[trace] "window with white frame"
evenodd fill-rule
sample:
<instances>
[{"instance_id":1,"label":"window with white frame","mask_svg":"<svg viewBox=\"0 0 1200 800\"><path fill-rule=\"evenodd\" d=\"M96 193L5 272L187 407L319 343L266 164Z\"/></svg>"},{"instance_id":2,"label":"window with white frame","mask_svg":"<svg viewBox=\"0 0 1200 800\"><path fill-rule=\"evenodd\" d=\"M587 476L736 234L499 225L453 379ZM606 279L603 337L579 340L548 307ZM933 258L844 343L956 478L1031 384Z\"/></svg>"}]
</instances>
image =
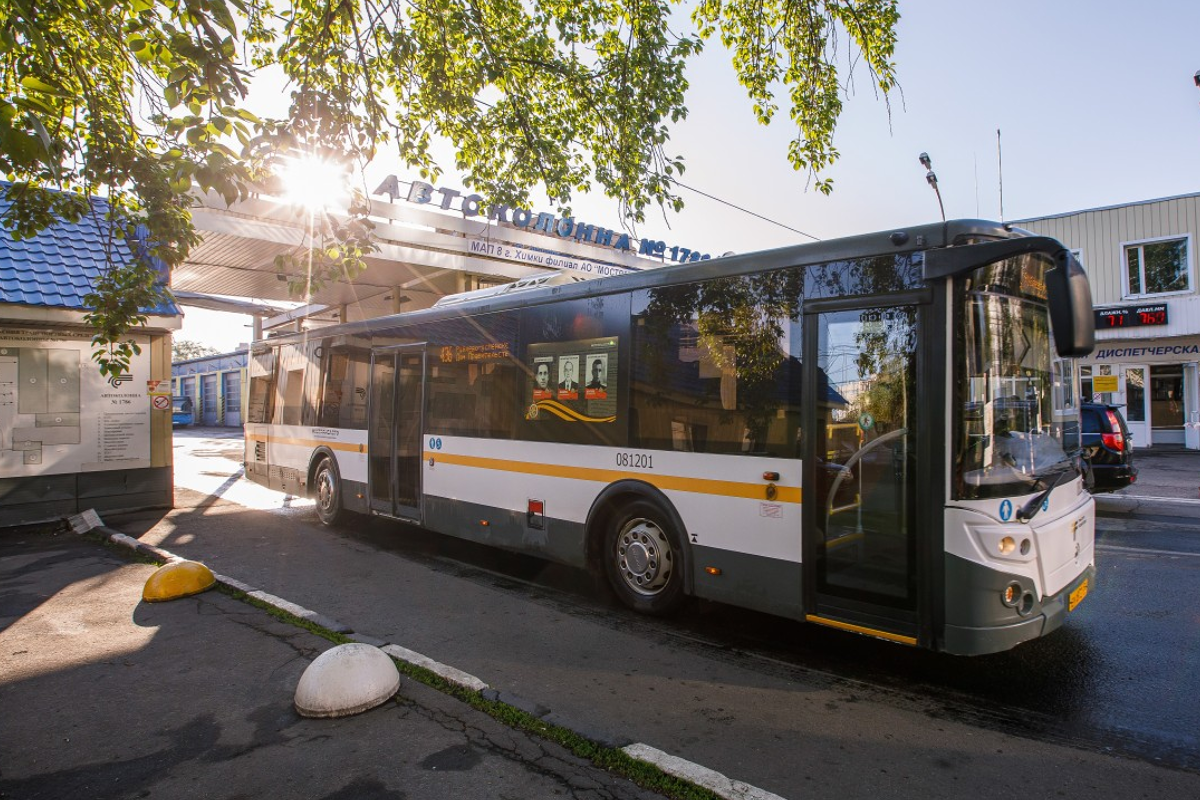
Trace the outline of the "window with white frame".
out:
<instances>
[{"instance_id":1,"label":"window with white frame","mask_svg":"<svg viewBox=\"0 0 1200 800\"><path fill-rule=\"evenodd\" d=\"M1190 273L1188 255L1188 238L1182 237L1129 244L1124 247L1128 295L1146 295L1185 291L1190 289Z\"/></svg>"}]
</instances>

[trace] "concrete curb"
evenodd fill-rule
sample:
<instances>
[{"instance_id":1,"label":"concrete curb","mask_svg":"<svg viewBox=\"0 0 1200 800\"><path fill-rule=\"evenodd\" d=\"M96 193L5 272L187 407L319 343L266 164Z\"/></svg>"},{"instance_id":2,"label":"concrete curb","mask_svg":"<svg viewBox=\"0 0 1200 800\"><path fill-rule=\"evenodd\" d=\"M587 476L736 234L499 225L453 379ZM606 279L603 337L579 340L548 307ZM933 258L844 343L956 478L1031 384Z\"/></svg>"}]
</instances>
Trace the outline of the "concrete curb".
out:
<instances>
[{"instance_id":1,"label":"concrete curb","mask_svg":"<svg viewBox=\"0 0 1200 800\"><path fill-rule=\"evenodd\" d=\"M645 744L635 743L621 749L629 756L636 759L655 766L664 772L695 784L729 800L786 800L782 797L742 782L730 779L722 774L681 758L669 754Z\"/></svg>"},{"instance_id":2,"label":"concrete curb","mask_svg":"<svg viewBox=\"0 0 1200 800\"><path fill-rule=\"evenodd\" d=\"M509 706L605 747L619 749L630 757L709 791L726 800L786 800L781 797L645 744L588 731L586 726L564 718L536 702L492 687L477 677L400 646L357 633L349 626L225 575L214 573L217 584L242 592L267 605L379 649L390 657L430 671L450 683L481 695L485 699ZM166 550L143 543L134 538L105 526L92 509L67 519L67 524L78 534L96 533L108 541L165 563L186 560Z\"/></svg>"},{"instance_id":3,"label":"concrete curb","mask_svg":"<svg viewBox=\"0 0 1200 800\"><path fill-rule=\"evenodd\" d=\"M389 655L407 663L430 670L446 681L470 690L481 693L489 688L487 684L474 676L443 664L416 652L395 644L387 644L379 648Z\"/></svg>"}]
</instances>

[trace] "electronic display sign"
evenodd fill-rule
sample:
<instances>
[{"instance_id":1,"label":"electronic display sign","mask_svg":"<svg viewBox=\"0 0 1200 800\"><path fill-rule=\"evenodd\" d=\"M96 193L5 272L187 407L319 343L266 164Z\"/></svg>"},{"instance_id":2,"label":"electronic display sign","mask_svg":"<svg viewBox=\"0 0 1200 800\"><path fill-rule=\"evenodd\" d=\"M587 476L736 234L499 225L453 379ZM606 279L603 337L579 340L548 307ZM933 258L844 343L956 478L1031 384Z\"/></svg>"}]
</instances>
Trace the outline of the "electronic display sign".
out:
<instances>
[{"instance_id":1,"label":"electronic display sign","mask_svg":"<svg viewBox=\"0 0 1200 800\"><path fill-rule=\"evenodd\" d=\"M1100 330L1146 326L1156 326L1168 324L1167 304L1160 304L1103 309L1096 309L1095 314L1095 327Z\"/></svg>"}]
</instances>

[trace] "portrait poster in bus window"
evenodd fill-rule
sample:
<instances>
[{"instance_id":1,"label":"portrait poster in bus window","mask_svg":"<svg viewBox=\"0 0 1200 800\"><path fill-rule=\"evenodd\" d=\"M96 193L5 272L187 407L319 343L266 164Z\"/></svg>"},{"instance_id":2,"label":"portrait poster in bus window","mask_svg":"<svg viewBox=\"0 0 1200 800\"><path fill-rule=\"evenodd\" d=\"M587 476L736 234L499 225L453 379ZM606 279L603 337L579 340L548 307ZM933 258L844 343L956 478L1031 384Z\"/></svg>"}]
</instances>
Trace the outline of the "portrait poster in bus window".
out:
<instances>
[{"instance_id":1,"label":"portrait poster in bus window","mask_svg":"<svg viewBox=\"0 0 1200 800\"><path fill-rule=\"evenodd\" d=\"M552 381L551 372L554 360L552 356L534 357L532 365L533 381L532 397L533 401L549 400L552 396L551 385Z\"/></svg>"},{"instance_id":2,"label":"portrait poster in bus window","mask_svg":"<svg viewBox=\"0 0 1200 800\"><path fill-rule=\"evenodd\" d=\"M585 387L585 398L591 401L608 399L608 354L590 353L587 357L588 372Z\"/></svg>"},{"instance_id":3,"label":"portrait poster in bus window","mask_svg":"<svg viewBox=\"0 0 1200 800\"><path fill-rule=\"evenodd\" d=\"M557 399L561 401L574 401L579 399L580 386L579 377L579 355L565 355L558 358L558 368Z\"/></svg>"}]
</instances>

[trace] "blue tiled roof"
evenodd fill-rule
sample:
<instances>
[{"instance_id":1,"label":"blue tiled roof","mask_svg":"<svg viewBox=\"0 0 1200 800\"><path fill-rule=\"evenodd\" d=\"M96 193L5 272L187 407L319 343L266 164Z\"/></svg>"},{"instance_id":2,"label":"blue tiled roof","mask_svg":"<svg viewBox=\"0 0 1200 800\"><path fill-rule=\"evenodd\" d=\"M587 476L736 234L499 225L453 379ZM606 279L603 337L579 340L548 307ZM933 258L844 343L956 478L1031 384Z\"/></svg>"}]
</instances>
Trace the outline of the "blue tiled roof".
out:
<instances>
[{"instance_id":1,"label":"blue tiled roof","mask_svg":"<svg viewBox=\"0 0 1200 800\"><path fill-rule=\"evenodd\" d=\"M85 215L77 224L61 220L30 239L14 240L4 222L12 203L6 196L11 184L0 180L0 303L88 310L83 298L91 292L94 282L108 266L106 247L112 247L114 263L128 264L135 258L128 244L110 236L110 224L105 218L108 204L101 198L91 199L95 213ZM146 312L161 315L178 315L181 311L169 300ZM167 266L157 259L151 259L167 281ZM139 228L138 235L144 235L144 229ZM134 246L144 246L143 240Z\"/></svg>"}]
</instances>

